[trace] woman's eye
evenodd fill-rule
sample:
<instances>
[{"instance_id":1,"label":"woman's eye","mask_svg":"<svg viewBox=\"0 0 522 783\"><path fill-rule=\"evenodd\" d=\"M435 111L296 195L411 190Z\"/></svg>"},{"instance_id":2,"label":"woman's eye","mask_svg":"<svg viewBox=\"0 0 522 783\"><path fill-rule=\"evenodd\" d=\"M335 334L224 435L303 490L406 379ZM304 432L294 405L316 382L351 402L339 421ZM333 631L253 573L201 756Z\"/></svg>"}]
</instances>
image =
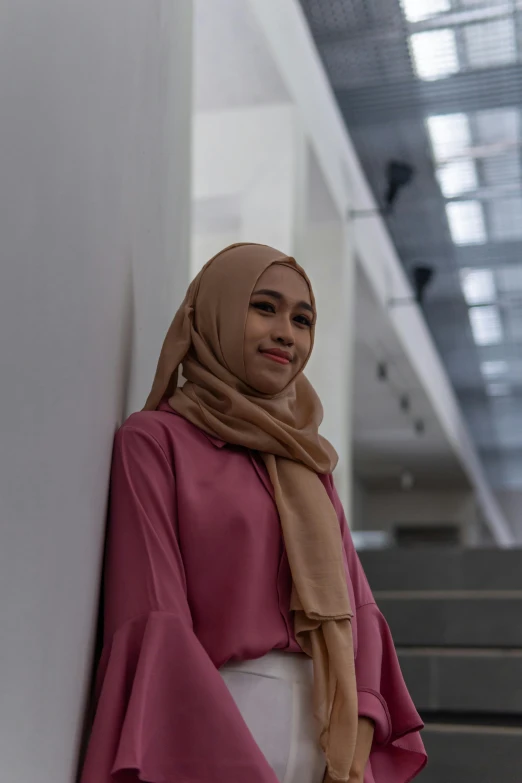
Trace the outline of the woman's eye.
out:
<instances>
[{"instance_id":1,"label":"woman's eye","mask_svg":"<svg viewBox=\"0 0 522 783\"><path fill-rule=\"evenodd\" d=\"M257 303L252 303L252 306L257 309L267 312L275 313L275 309L274 305L269 302L255 302Z\"/></svg>"},{"instance_id":2,"label":"woman's eye","mask_svg":"<svg viewBox=\"0 0 522 783\"><path fill-rule=\"evenodd\" d=\"M308 318L305 316L299 315L301 316L297 316L294 320L298 323L309 328L313 327L312 326L312 321Z\"/></svg>"}]
</instances>

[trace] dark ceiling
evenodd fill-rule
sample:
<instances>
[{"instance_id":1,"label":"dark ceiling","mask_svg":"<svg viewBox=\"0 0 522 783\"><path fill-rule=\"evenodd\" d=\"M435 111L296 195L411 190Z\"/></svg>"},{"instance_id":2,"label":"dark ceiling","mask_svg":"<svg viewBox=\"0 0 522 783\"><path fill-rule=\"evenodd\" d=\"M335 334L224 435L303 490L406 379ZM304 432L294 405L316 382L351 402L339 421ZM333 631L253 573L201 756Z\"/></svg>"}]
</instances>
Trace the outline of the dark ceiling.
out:
<instances>
[{"instance_id":1,"label":"dark ceiling","mask_svg":"<svg viewBox=\"0 0 522 783\"><path fill-rule=\"evenodd\" d=\"M385 190L385 167L390 159L408 162L416 168L413 182L400 193L391 216L385 220L407 274L418 264L432 265L437 272L423 303L426 318L455 389L494 488L522 488L522 0L300 0L358 155L377 200L381 200Z\"/></svg>"}]
</instances>

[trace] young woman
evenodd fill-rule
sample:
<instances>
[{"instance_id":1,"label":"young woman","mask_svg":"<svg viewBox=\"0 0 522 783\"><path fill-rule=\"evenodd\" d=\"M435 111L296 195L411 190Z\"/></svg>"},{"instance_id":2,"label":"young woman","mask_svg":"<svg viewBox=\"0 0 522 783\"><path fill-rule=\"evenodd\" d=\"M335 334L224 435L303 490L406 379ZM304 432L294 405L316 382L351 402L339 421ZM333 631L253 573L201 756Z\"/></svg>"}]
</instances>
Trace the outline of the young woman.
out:
<instances>
[{"instance_id":1,"label":"young woman","mask_svg":"<svg viewBox=\"0 0 522 783\"><path fill-rule=\"evenodd\" d=\"M404 684L388 628L376 605L357 557L331 475L337 461L333 447L318 434L323 408L303 372L312 351L316 314L310 281L294 260L266 245L242 244L229 247L213 258L193 281L164 341L153 386L144 410L129 417L115 437L104 593L104 647L97 680L96 714L81 783L319 783L332 780L354 783L407 783L423 768L426 758L419 731L423 726ZM180 364L186 383L177 386Z\"/></svg>"}]
</instances>

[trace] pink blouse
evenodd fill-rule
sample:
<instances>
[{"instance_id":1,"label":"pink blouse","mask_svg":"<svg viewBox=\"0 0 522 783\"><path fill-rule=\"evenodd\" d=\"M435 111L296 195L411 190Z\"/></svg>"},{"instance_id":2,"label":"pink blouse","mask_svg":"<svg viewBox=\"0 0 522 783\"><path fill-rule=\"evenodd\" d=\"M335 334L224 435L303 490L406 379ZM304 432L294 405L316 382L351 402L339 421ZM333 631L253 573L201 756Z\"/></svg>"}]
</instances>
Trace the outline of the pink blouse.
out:
<instances>
[{"instance_id":1,"label":"pink blouse","mask_svg":"<svg viewBox=\"0 0 522 783\"><path fill-rule=\"evenodd\" d=\"M228 661L258 658L273 649L298 651L289 610L291 579L271 484L258 454L211 438L171 410L165 401L158 411L134 413L117 432L114 449L104 591L104 645L96 680L96 713L80 783L278 783L274 773L256 745L217 669ZM347 581L355 615L353 626L360 714L375 721L375 737L364 783L407 783L423 768L427 759L419 732L423 725L406 688L386 621L378 610L354 548L344 514L330 475L322 478L338 514L345 548Z\"/></svg>"}]
</instances>

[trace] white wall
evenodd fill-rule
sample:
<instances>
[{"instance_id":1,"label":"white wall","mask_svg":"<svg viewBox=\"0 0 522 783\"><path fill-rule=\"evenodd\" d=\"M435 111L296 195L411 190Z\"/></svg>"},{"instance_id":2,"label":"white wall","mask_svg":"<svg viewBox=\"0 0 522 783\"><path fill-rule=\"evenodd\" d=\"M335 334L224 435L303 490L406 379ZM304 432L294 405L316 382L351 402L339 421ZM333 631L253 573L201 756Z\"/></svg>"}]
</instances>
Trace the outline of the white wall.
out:
<instances>
[{"instance_id":1,"label":"white wall","mask_svg":"<svg viewBox=\"0 0 522 783\"><path fill-rule=\"evenodd\" d=\"M344 506L348 520L352 527L352 419L354 336L354 313L355 259L348 245L345 228L341 220L307 227L302 250L297 257L302 263L311 279L316 299L318 317L314 349L306 373L321 398L324 410L324 417L321 432L334 446L339 456L339 464L334 475L337 489Z\"/></svg>"},{"instance_id":2,"label":"white wall","mask_svg":"<svg viewBox=\"0 0 522 783\"><path fill-rule=\"evenodd\" d=\"M392 531L396 524L410 525L439 524L457 525L461 528L462 542L471 545L478 543L473 537L477 526L476 502L472 492L466 491L429 491L415 490L408 492L370 491L364 493L364 522L363 529Z\"/></svg>"},{"instance_id":3,"label":"white wall","mask_svg":"<svg viewBox=\"0 0 522 783\"><path fill-rule=\"evenodd\" d=\"M2 780L18 783L68 783L73 780L91 655L112 437L126 410L141 406L150 384L163 336L188 279L191 1L187 0L44 0L4 0L0 5L0 102L2 121L0 140L0 371L2 386L0 414L0 748Z\"/></svg>"},{"instance_id":4,"label":"white wall","mask_svg":"<svg viewBox=\"0 0 522 783\"><path fill-rule=\"evenodd\" d=\"M192 234L191 259L191 275L194 277L202 268L206 262L223 249L229 245L236 243L238 240L238 234L230 232L221 232L217 234Z\"/></svg>"},{"instance_id":5,"label":"white wall","mask_svg":"<svg viewBox=\"0 0 522 783\"><path fill-rule=\"evenodd\" d=\"M355 475L352 487L352 510L354 530L384 531L393 535L393 527L397 524L420 526L426 524L459 525L463 544L470 547L493 546L494 542L491 533L482 516L472 492L464 490L439 491L414 490L406 492L379 490L375 487L369 488ZM516 498L511 492L509 497L501 496L499 500L508 519L522 518L522 497Z\"/></svg>"},{"instance_id":6,"label":"white wall","mask_svg":"<svg viewBox=\"0 0 522 783\"><path fill-rule=\"evenodd\" d=\"M196 219L193 228L193 266L200 269L203 252L212 249L214 253L220 237L233 241L258 242L271 245L289 253L294 251L295 243L296 179L300 161L299 150L302 135L296 111L290 105L264 105L195 115L193 139L193 194ZM232 218L233 230L229 225Z\"/></svg>"}]
</instances>

